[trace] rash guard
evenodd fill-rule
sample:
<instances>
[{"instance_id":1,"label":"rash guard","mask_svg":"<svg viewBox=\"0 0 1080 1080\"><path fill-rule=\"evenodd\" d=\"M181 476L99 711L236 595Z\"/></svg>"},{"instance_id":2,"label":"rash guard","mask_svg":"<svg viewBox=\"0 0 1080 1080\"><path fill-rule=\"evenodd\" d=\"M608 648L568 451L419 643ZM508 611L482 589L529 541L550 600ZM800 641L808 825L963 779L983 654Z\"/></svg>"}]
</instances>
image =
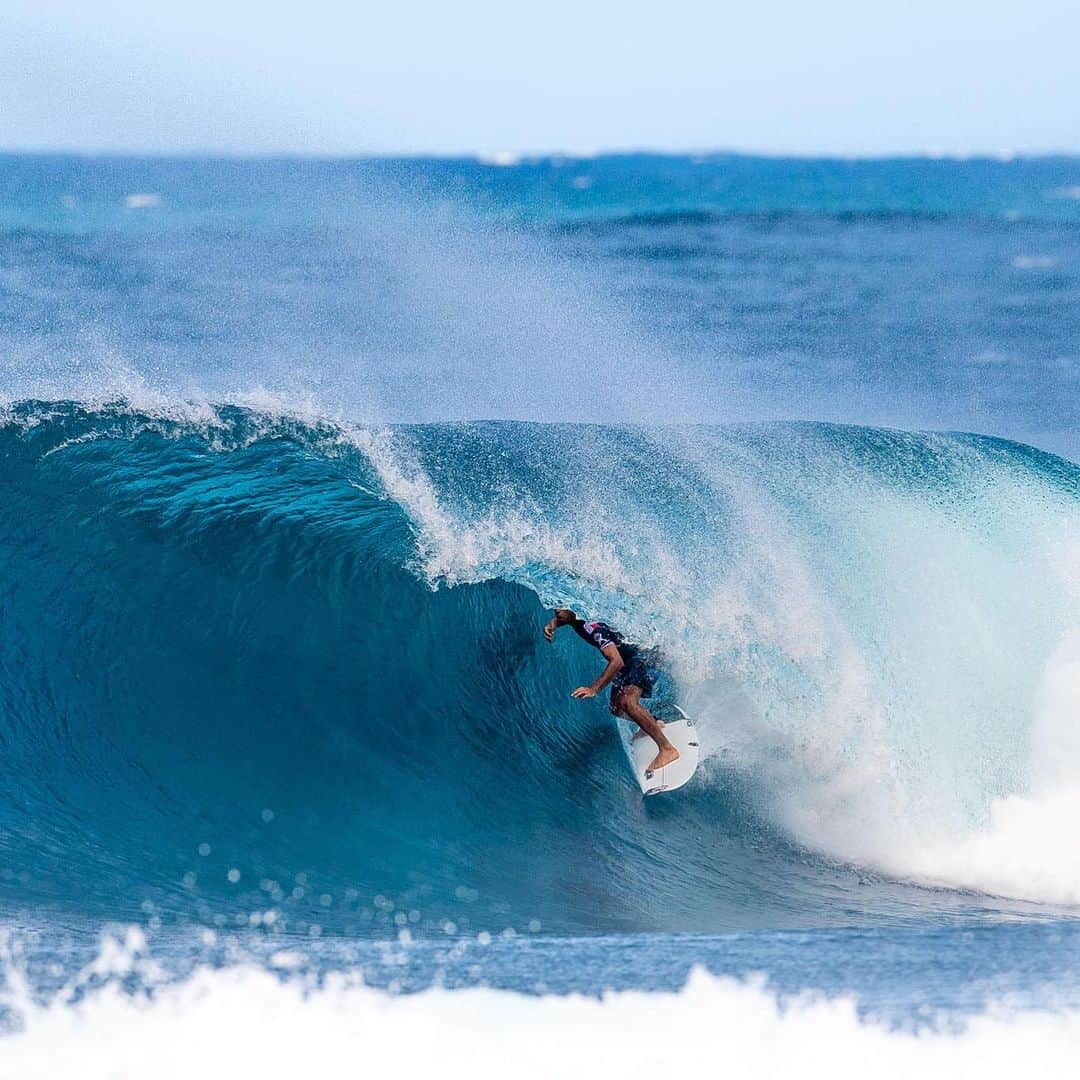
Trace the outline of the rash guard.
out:
<instances>
[{"instance_id":1,"label":"rash guard","mask_svg":"<svg viewBox=\"0 0 1080 1080\"><path fill-rule=\"evenodd\" d=\"M609 645L615 645L625 664L629 665L638 653L637 647L626 642L619 633L605 623L597 621L592 622L576 619L570 624L578 635L584 640L602 652Z\"/></svg>"},{"instance_id":2,"label":"rash guard","mask_svg":"<svg viewBox=\"0 0 1080 1080\"><path fill-rule=\"evenodd\" d=\"M601 652L608 646L614 645L623 661L623 666L611 682L613 700L626 686L634 686L640 689L644 698L650 698L659 675L659 656L656 650L642 650L636 645L626 642L621 635L606 623L596 621L592 622L576 619L570 623L577 635Z\"/></svg>"}]
</instances>

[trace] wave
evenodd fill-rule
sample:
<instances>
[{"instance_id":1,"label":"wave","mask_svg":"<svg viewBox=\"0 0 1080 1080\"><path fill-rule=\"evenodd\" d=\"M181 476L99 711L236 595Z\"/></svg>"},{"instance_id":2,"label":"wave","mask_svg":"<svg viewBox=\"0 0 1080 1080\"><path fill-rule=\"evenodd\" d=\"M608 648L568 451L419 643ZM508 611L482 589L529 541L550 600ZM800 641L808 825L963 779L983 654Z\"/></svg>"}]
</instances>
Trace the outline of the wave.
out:
<instances>
[{"instance_id":1,"label":"wave","mask_svg":"<svg viewBox=\"0 0 1080 1080\"><path fill-rule=\"evenodd\" d=\"M1035 1076L1062 1077L1073 1075L1080 1014L1074 1007L1036 1013L997 1003L961 1024L928 1016L918 1028L859 1018L855 999L802 995L785 1001L759 982L742 982L694 972L681 993L619 992L597 997L533 996L489 989L438 990L390 998L355 979L329 979L315 986L296 979L284 981L266 969L240 966L218 971L205 970L143 998L100 989L81 999L20 1003L21 1030L4 1038L0 1057L12 1073L28 1078L62 1073L117 1078L142 1076L167 1064L169 1075L233 1076L240 1073L287 1077L309 1067L333 1076L342 1061L355 1057L406 1075L426 1075L437 1053L446 1076L592 1076L609 1072L642 1077L662 1068L694 1067L719 1052L755 1077L790 1076L797 1063L827 1059L830 1077L862 1077L871 1059L877 1076L1012 1077L1021 1056ZM96 1052L87 1053L86 1030L97 1033ZM646 1029L639 1021L643 1013L653 1022Z\"/></svg>"},{"instance_id":2,"label":"wave","mask_svg":"<svg viewBox=\"0 0 1080 1080\"><path fill-rule=\"evenodd\" d=\"M1013 227L1020 220L1033 229L1046 228L1047 232L1060 237L1062 229L1075 232L1075 223L1043 222L1036 216L1012 217L945 210L877 207L859 208L832 207L822 208L704 208L687 206L643 211L616 208L599 214L579 211L574 217L567 216L550 227L566 233L617 233L628 228L655 228L733 224L750 227L771 228L786 225L800 226L861 224L872 226L909 225L961 225L970 229L1005 231Z\"/></svg>"},{"instance_id":3,"label":"wave","mask_svg":"<svg viewBox=\"0 0 1080 1080\"><path fill-rule=\"evenodd\" d=\"M363 429L227 405L153 408L38 401L9 405L0 432L0 684L4 748L0 814L6 880L24 904L214 923L289 920L300 930L455 931L470 927L674 930L843 923L995 904L958 888L1059 905L1080 901L1080 875L1067 842L1080 779L1080 749L1073 738L1080 519L1080 469L1065 460L996 439L809 424L674 428L478 423ZM562 602L606 618L669 656L668 690L700 718L707 756L699 778L680 798L640 801L606 712L567 697L596 666L574 642L543 643L544 606Z\"/></svg>"}]
</instances>

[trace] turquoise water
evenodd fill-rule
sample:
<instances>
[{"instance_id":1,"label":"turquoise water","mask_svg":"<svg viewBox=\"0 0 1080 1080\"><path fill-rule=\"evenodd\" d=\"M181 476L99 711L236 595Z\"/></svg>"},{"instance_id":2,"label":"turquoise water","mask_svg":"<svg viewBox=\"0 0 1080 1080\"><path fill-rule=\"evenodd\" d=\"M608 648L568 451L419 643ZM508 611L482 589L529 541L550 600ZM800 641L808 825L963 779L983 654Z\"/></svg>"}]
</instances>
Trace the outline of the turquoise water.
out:
<instances>
[{"instance_id":1,"label":"turquoise water","mask_svg":"<svg viewBox=\"0 0 1080 1080\"><path fill-rule=\"evenodd\" d=\"M34 995L63 1011L111 980L135 997L164 980L184 987L198 964L322 980L334 971L400 992L483 985L535 994L678 989L695 964L722 978L762 972L776 992L857 995L856 1023L960 1020L1006 1000L1034 1014L1074 1007L1080 772L1074 729L1080 632L1080 480L1077 427L1080 170L1075 161L803 161L645 157L522 161L250 162L0 158L0 485L0 914L8 930L6 1017L32 1025ZM699 719L704 762L691 786L643 803L603 704L568 698L596 665L578 641L543 642L539 629L556 603L607 620L668 656L666 691ZM136 926L127 968L94 968L101 932Z\"/></svg>"}]
</instances>

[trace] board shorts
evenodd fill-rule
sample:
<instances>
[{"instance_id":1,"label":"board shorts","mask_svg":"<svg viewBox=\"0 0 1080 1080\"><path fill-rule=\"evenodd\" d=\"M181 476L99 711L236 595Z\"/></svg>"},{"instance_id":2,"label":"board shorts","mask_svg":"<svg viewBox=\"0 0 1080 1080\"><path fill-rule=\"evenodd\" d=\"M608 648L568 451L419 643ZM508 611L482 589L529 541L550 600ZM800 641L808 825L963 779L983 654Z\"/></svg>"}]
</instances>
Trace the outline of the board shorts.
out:
<instances>
[{"instance_id":1,"label":"board shorts","mask_svg":"<svg viewBox=\"0 0 1080 1080\"><path fill-rule=\"evenodd\" d=\"M636 652L616 675L611 684L612 694L616 696L627 686L637 687L642 691L641 698L650 698L660 674L658 667L658 658L650 652Z\"/></svg>"}]
</instances>

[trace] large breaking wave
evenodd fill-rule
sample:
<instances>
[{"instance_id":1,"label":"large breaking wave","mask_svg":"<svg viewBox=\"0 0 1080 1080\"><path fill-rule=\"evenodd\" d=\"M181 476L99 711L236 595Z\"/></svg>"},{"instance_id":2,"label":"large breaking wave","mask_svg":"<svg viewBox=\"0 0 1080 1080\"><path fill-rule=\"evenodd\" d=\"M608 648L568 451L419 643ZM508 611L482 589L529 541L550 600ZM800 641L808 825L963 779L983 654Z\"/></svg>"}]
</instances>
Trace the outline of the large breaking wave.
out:
<instances>
[{"instance_id":1,"label":"large breaking wave","mask_svg":"<svg viewBox=\"0 0 1080 1080\"><path fill-rule=\"evenodd\" d=\"M993 903L956 889L1054 905L1079 903L1080 743L1072 732L1079 698L1080 469L1061 459L996 439L809 424L669 428L481 423L362 429L230 406L141 411L129 406L26 402L8 407L0 434L0 692L2 873L28 906L207 921L280 920L305 931L452 931L465 928L688 929L824 924ZM604 617L668 654L668 691L700 717L707 759L693 785L674 797L641 803L603 707L569 700L595 661L575 641L542 642L544 607L558 602Z\"/></svg>"}]
</instances>

